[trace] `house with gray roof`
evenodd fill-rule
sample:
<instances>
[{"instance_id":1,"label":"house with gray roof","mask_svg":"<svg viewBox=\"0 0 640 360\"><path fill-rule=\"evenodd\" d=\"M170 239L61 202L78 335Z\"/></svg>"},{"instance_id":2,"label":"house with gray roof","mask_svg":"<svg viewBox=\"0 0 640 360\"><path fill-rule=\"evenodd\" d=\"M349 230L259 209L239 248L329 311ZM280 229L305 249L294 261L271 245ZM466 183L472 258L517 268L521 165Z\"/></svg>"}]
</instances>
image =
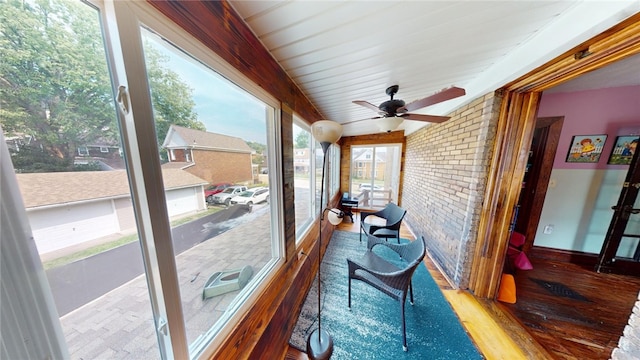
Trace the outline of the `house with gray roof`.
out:
<instances>
[{"instance_id":1,"label":"house with gray roof","mask_svg":"<svg viewBox=\"0 0 640 360\"><path fill-rule=\"evenodd\" d=\"M163 168L172 168L177 167L203 179L210 183L217 183L224 182L249 184L253 183L252 158L253 151L242 138L235 137L177 126L172 124L162 145L167 150L169 162L163 165Z\"/></svg>"},{"instance_id":2,"label":"house with gray roof","mask_svg":"<svg viewBox=\"0 0 640 360\"><path fill-rule=\"evenodd\" d=\"M126 171L122 170L106 171L36 173L16 174L31 227L40 255L89 242L103 237L134 230L136 226ZM206 206L203 195L204 187L207 182L183 170L177 169L163 169L163 179L169 217L205 210Z\"/></svg>"}]
</instances>

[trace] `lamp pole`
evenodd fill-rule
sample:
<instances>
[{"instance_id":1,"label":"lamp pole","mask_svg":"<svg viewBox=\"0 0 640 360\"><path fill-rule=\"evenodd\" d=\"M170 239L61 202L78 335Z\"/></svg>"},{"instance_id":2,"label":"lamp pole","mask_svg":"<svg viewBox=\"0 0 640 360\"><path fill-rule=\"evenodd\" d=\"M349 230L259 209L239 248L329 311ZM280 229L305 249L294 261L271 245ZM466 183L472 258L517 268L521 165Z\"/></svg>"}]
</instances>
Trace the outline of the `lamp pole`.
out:
<instances>
[{"instance_id":1,"label":"lamp pole","mask_svg":"<svg viewBox=\"0 0 640 360\"><path fill-rule=\"evenodd\" d=\"M310 334L307 343L307 354L310 359L329 359L333 352L333 341L329 333L321 328L321 260L322 222L324 215L324 204L322 204L319 222L318 255L317 293L318 309L318 328ZM320 199L321 203L323 203L325 181L326 157L329 146L340 138L342 131L342 125L332 121L323 120L313 123L311 128L314 138L321 144L323 152L323 157Z\"/></svg>"}]
</instances>

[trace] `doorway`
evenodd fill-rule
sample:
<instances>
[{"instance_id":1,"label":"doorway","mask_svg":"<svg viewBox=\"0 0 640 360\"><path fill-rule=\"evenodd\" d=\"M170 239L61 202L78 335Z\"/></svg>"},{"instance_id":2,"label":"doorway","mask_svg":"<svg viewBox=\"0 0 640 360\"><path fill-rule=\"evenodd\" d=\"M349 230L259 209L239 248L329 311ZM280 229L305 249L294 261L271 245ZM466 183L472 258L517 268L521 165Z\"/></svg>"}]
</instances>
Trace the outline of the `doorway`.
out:
<instances>
[{"instance_id":1,"label":"doorway","mask_svg":"<svg viewBox=\"0 0 640 360\"><path fill-rule=\"evenodd\" d=\"M401 144L385 144L381 145L352 146L351 151L351 167L349 181L350 196L359 198L359 207L364 208L383 208L387 203L391 202L398 203L398 194L400 174L401 154Z\"/></svg>"},{"instance_id":2,"label":"doorway","mask_svg":"<svg viewBox=\"0 0 640 360\"><path fill-rule=\"evenodd\" d=\"M562 128L564 117L545 117L537 119L534 133L529 153L519 200L515 214L514 230L525 235L525 243L522 249L526 254L532 248L539 223L548 187L556 151Z\"/></svg>"}]
</instances>

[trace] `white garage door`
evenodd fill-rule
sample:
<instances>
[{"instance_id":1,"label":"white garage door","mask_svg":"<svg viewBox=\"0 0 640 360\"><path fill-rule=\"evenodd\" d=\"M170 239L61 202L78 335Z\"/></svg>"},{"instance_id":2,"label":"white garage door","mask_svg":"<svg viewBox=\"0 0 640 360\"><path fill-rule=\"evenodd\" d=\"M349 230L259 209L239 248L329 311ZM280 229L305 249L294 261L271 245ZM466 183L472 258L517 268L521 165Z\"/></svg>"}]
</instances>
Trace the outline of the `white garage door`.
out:
<instances>
[{"instance_id":1,"label":"white garage door","mask_svg":"<svg viewBox=\"0 0 640 360\"><path fill-rule=\"evenodd\" d=\"M183 188L185 189L170 190L166 191L166 198L169 217L173 216L186 213L191 212L198 210L198 200L197 200L195 188ZM202 194L200 191L200 197Z\"/></svg>"},{"instance_id":2,"label":"white garage door","mask_svg":"<svg viewBox=\"0 0 640 360\"><path fill-rule=\"evenodd\" d=\"M111 201L98 202L52 208L50 209L29 211L28 216L39 252L42 254L78 244L118 232L117 219Z\"/></svg>"}]
</instances>

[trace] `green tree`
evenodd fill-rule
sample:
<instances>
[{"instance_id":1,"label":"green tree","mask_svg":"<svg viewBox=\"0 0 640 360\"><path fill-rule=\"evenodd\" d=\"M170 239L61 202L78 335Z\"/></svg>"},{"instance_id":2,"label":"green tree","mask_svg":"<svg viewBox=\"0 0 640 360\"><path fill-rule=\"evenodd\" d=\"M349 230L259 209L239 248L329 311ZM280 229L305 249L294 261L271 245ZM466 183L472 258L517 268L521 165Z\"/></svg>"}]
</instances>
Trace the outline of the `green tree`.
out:
<instances>
[{"instance_id":1,"label":"green tree","mask_svg":"<svg viewBox=\"0 0 640 360\"><path fill-rule=\"evenodd\" d=\"M296 135L295 142L295 148L301 149L304 148L308 148L309 146L309 134L310 133L302 131L304 132L300 132Z\"/></svg>"},{"instance_id":2,"label":"green tree","mask_svg":"<svg viewBox=\"0 0 640 360\"><path fill-rule=\"evenodd\" d=\"M49 171L73 171L73 162L78 146L97 143L118 144L118 132L111 84L97 11L78 1L52 0L21 1L17 0L0 0L0 119L4 132L10 135L33 135L39 146L27 152L15 152L12 157L15 163L23 164L23 171L41 171L45 168ZM175 72L162 67L163 59L157 51L151 49L145 51L153 100L159 145L163 141L170 123L204 130L193 109L192 90L182 83ZM30 161L41 157L34 154L37 149L50 158L47 166L35 166L29 170Z\"/></svg>"},{"instance_id":3,"label":"green tree","mask_svg":"<svg viewBox=\"0 0 640 360\"><path fill-rule=\"evenodd\" d=\"M198 120L196 111L194 111L195 103L192 96L193 90L184 83L175 72L162 65L169 61L168 56L161 54L150 42L145 42L144 46L147 69L150 85L157 139L159 149L162 160L168 160L166 150L161 148L171 124L203 131L207 131L205 125Z\"/></svg>"},{"instance_id":4,"label":"green tree","mask_svg":"<svg viewBox=\"0 0 640 360\"><path fill-rule=\"evenodd\" d=\"M262 166L266 166L265 162L266 160L266 145L257 142L247 141L247 145L252 149L253 149L255 153L252 157L252 163L255 164Z\"/></svg>"},{"instance_id":5,"label":"green tree","mask_svg":"<svg viewBox=\"0 0 640 360\"><path fill-rule=\"evenodd\" d=\"M10 134L33 135L45 154L58 160L49 162L64 168L71 169L77 145L99 138L114 140L116 133L110 83L98 23L97 14L78 2L63 3L42 1L26 2L10 0L0 4L0 49L3 59L0 63L0 118L4 131ZM33 155L33 150L19 153Z\"/></svg>"}]
</instances>

